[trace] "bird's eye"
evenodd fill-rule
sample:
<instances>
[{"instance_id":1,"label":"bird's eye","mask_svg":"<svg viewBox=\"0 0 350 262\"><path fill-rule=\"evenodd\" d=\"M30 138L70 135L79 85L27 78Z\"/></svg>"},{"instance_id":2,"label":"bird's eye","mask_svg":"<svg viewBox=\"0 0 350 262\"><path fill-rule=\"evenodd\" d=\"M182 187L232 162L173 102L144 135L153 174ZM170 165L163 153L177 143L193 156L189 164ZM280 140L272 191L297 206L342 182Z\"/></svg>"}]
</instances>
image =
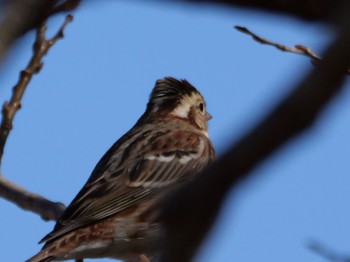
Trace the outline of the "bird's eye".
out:
<instances>
[{"instance_id":1,"label":"bird's eye","mask_svg":"<svg viewBox=\"0 0 350 262\"><path fill-rule=\"evenodd\" d=\"M204 111L204 104L202 103L199 104L199 109L202 114Z\"/></svg>"}]
</instances>

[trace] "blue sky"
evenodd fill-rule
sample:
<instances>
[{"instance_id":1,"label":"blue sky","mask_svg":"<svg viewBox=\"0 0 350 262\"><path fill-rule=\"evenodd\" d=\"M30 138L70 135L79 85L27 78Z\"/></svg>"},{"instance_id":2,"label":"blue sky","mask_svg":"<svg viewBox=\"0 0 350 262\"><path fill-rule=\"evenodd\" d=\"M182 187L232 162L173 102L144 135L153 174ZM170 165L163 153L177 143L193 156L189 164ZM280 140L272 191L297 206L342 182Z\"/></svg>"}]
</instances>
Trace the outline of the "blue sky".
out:
<instances>
[{"instance_id":1,"label":"blue sky","mask_svg":"<svg viewBox=\"0 0 350 262\"><path fill-rule=\"evenodd\" d=\"M23 100L23 106L17 116L5 150L2 169L3 175L30 190L53 200L68 204L85 182L97 161L112 144L135 123L144 110L151 90L156 79L168 76L187 79L201 91L206 98L209 112L213 115L210 125L210 135L219 155L274 106L313 67L307 58L296 55L283 53L273 48L261 45L233 29L233 25L243 25L265 37L288 45L303 44L321 52L333 36L329 28L315 23L310 24L282 16L209 5L167 4L156 1L89 1L76 12L74 22L67 27L65 39L57 43L46 58L43 70L32 80ZM228 196L218 221L197 258L196 262L227 261L278 261L293 262L297 261L320 262L325 260L306 248L309 242L316 240L342 253L350 254L348 243L350 238L349 173L350 94L347 88L325 111L313 129L288 145L254 171L254 179L243 183ZM2 256L2 261L22 261L39 251L38 241L53 228L53 222L44 222L35 214L21 210L11 203L0 199L0 215ZM30 56L33 34L28 34L12 51L2 68L0 94L2 100L10 96L10 89L17 80L19 70L23 68ZM49 32L54 33L64 18L59 16L49 21Z\"/></svg>"}]
</instances>

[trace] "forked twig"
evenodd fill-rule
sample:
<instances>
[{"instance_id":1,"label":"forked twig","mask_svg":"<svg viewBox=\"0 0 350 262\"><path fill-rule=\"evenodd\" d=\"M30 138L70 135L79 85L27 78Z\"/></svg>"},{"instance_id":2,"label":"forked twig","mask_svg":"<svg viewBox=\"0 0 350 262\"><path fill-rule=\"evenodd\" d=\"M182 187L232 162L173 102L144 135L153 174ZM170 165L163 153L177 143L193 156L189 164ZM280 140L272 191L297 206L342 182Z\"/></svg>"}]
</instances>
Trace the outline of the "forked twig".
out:
<instances>
[{"instance_id":1,"label":"forked twig","mask_svg":"<svg viewBox=\"0 0 350 262\"><path fill-rule=\"evenodd\" d=\"M35 42L33 46L33 54L26 68L21 72L17 84L14 86L12 95L9 101L4 103L2 113L2 118L0 128L0 164L3 154L5 145L9 134L12 128L14 118L17 112L21 107L21 101L28 85L34 74L39 72L43 65L42 59L47 54L49 50L59 39L63 38L65 29L68 24L74 17L68 14L63 24L55 35L51 39L46 39L46 34L47 26L45 21L37 30ZM29 210L40 215L45 220L57 220L58 218L65 208L63 204L50 201L39 195L30 192L21 187L16 185L0 175L0 197L9 200L24 209Z\"/></svg>"},{"instance_id":2,"label":"forked twig","mask_svg":"<svg viewBox=\"0 0 350 262\"><path fill-rule=\"evenodd\" d=\"M33 55L30 60L26 68L22 71L21 71L19 79L16 85L14 86L12 96L9 101L5 102L3 106L2 113L2 118L0 126L0 164L1 162L5 145L9 134L13 126L13 121L15 116L17 112L21 107L21 101L25 91L34 74L37 74L43 66L42 60L49 50L59 39L63 38L64 34L64 30L69 22L71 22L74 16L68 15L65 20L63 24L59 30L52 38L47 40L45 37L47 27L45 22L37 29L36 38L33 48Z\"/></svg>"}]
</instances>

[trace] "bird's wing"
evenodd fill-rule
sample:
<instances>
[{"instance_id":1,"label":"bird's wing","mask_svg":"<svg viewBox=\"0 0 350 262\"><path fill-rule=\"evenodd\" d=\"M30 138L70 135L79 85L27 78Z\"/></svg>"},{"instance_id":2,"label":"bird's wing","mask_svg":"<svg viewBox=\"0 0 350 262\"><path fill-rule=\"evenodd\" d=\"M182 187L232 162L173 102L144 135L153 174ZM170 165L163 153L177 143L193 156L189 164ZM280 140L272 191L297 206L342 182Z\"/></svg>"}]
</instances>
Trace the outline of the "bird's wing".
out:
<instances>
[{"instance_id":1,"label":"bird's wing","mask_svg":"<svg viewBox=\"0 0 350 262\"><path fill-rule=\"evenodd\" d=\"M198 133L169 130L165 132L157 132L153 135L147 134L147 129L139 139L145 139L141 142L137 139L129 138L134 136L126 134L107 152L97 165L88 181L66 210L51 233L46 236L41 242L51 241L75 229L82 227L111 216L145 202L159 189L191 175L189 173L197 173L208 164L215 154L210 142L207 137L198 135Z\"/></svg>"}]
</instances>

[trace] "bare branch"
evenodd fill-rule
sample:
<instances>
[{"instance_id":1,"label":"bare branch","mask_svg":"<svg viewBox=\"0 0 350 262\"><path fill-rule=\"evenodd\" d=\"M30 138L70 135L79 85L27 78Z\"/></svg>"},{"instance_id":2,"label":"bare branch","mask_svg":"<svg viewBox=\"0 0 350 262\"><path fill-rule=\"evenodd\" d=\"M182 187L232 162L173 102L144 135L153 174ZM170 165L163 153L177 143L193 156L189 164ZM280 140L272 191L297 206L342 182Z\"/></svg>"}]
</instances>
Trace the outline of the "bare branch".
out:
<instances>
[{"instance_id":1,"label":"bare branch","mask_svg":"<svg viewBox=\"0 0 350 262\"><path fill-rule=\"evenodd\" d=\"M239 26L234 26L234 28L243 33L250 35L253 39L262 44L273 46L282 51L294 53L306 56L310 58L311 58L312 62L315 63L319 62L321 59L315 52L313 52L311 48L308 48L302 45L296 45L293 47L287 47L287 46L276 43L261 37L251 31L245 27Z\"/></svg>"},{"instance_id":2,"label":"bare branch","mask_svg":"<svg viewBox=\"0 0 350 262\"><path fill-rule=\"evenodd\" d=\"M63 37L63 32L68 23L74 18L70 15L68 15L64 23L57 33L50 39L48 40L45 39L46 29L46 21L38 28L36 36L36 40L34 44L34 48L33 55L28 64L25 70L21 72L18 82L14 87L12 96L9 102L5 102L3 106L2 115L2 120L0 126L0 164L3 154L5 145L9 134L12 128L14 118L16 113L21 107L21 101L25 91L30 81L34 74L38 73L43 65L42 60L49 50L55 43L58 40Z\"/></svg>"},{"instance_id":3,"label":"bare branch","mask_svg":"<svg viewBox=\"0 0 350 262\"><path fill-rule=\"evenodd\" d=\"M324 58L314 70L282 101L264 119L232 146L230 150L225 154L200 176L196 179L171 193L162 202L160 219L167 233L162 262L190 261L198 247L213 223L229 190L238 186L241 181L251 178L253 170L260 164L289 142L311 128L313 124L321 114L330 100L336 96L342 88L346 76L346 72L350 65L350 34L350 16L346 13L340 16L343 21L337 38L325 53ZM350 10L350 1L344 6L344 10Z\"/></svg>"},{"instance_id":4,"label":"bare branch","mask_svg":"<svg viewBox=\"0 0 350 262\"><path fill-rule=\"evenodd\" d=\"M2 119L0 127L0 163L2 158L6 142L9 134L12 128L14 118L21 105L21 101L25 91L33 75L39 72L43 65L42 59L56 42L64 36L64 30L68 23L72 21L73 17L68 15L63 24L56 34L52 38L47 40L45 36L46 32L46 21L37 29L36 39L33 48L33 55L28 64L25 70L21 72L18 82L13 89L12 97L9 102L4 102L2 113ZM55 203L48 200L39 195L30 192L14 184L0 175L0 196L16 204L22 208L37 213L45 220L56 220L64 210L64 205L60 203Z\"/></svg>"},{"instance_id":5,"label":"bare branch","mask_svg":"<svg viewBox=\"0 0 350 262\"><path fill-rule=\"evenodd\" d=\"M64 204L50 201L39 195L34 193L32 193L17 185L16 185L2 176L0 174L0 197L8 200L16 204L23 209L31 211L40 215L43 220L57 220L64 210L65 208Z\"/></svg>"},{"instance_id":6,"label":"bare branch","mask_svg":"<svg viewBox=\"0 0 350 262\"><path fill-rule=\"evenodd\" d=\"M256 41L262 44L270 45L271 46L275 47L280 50L285 52L289 52L305 56L310 58L312 64L317 65L322 59L321 57L314 52L311 48L301 45L295 45L294 47L290 47L274 42L271 41L259 36L251 31L245 27L239 26L234 26L235 29L243 33L250 35ZM346 73L350 74L350 69L348 69Z\"/></svg>"}]
</instances>

